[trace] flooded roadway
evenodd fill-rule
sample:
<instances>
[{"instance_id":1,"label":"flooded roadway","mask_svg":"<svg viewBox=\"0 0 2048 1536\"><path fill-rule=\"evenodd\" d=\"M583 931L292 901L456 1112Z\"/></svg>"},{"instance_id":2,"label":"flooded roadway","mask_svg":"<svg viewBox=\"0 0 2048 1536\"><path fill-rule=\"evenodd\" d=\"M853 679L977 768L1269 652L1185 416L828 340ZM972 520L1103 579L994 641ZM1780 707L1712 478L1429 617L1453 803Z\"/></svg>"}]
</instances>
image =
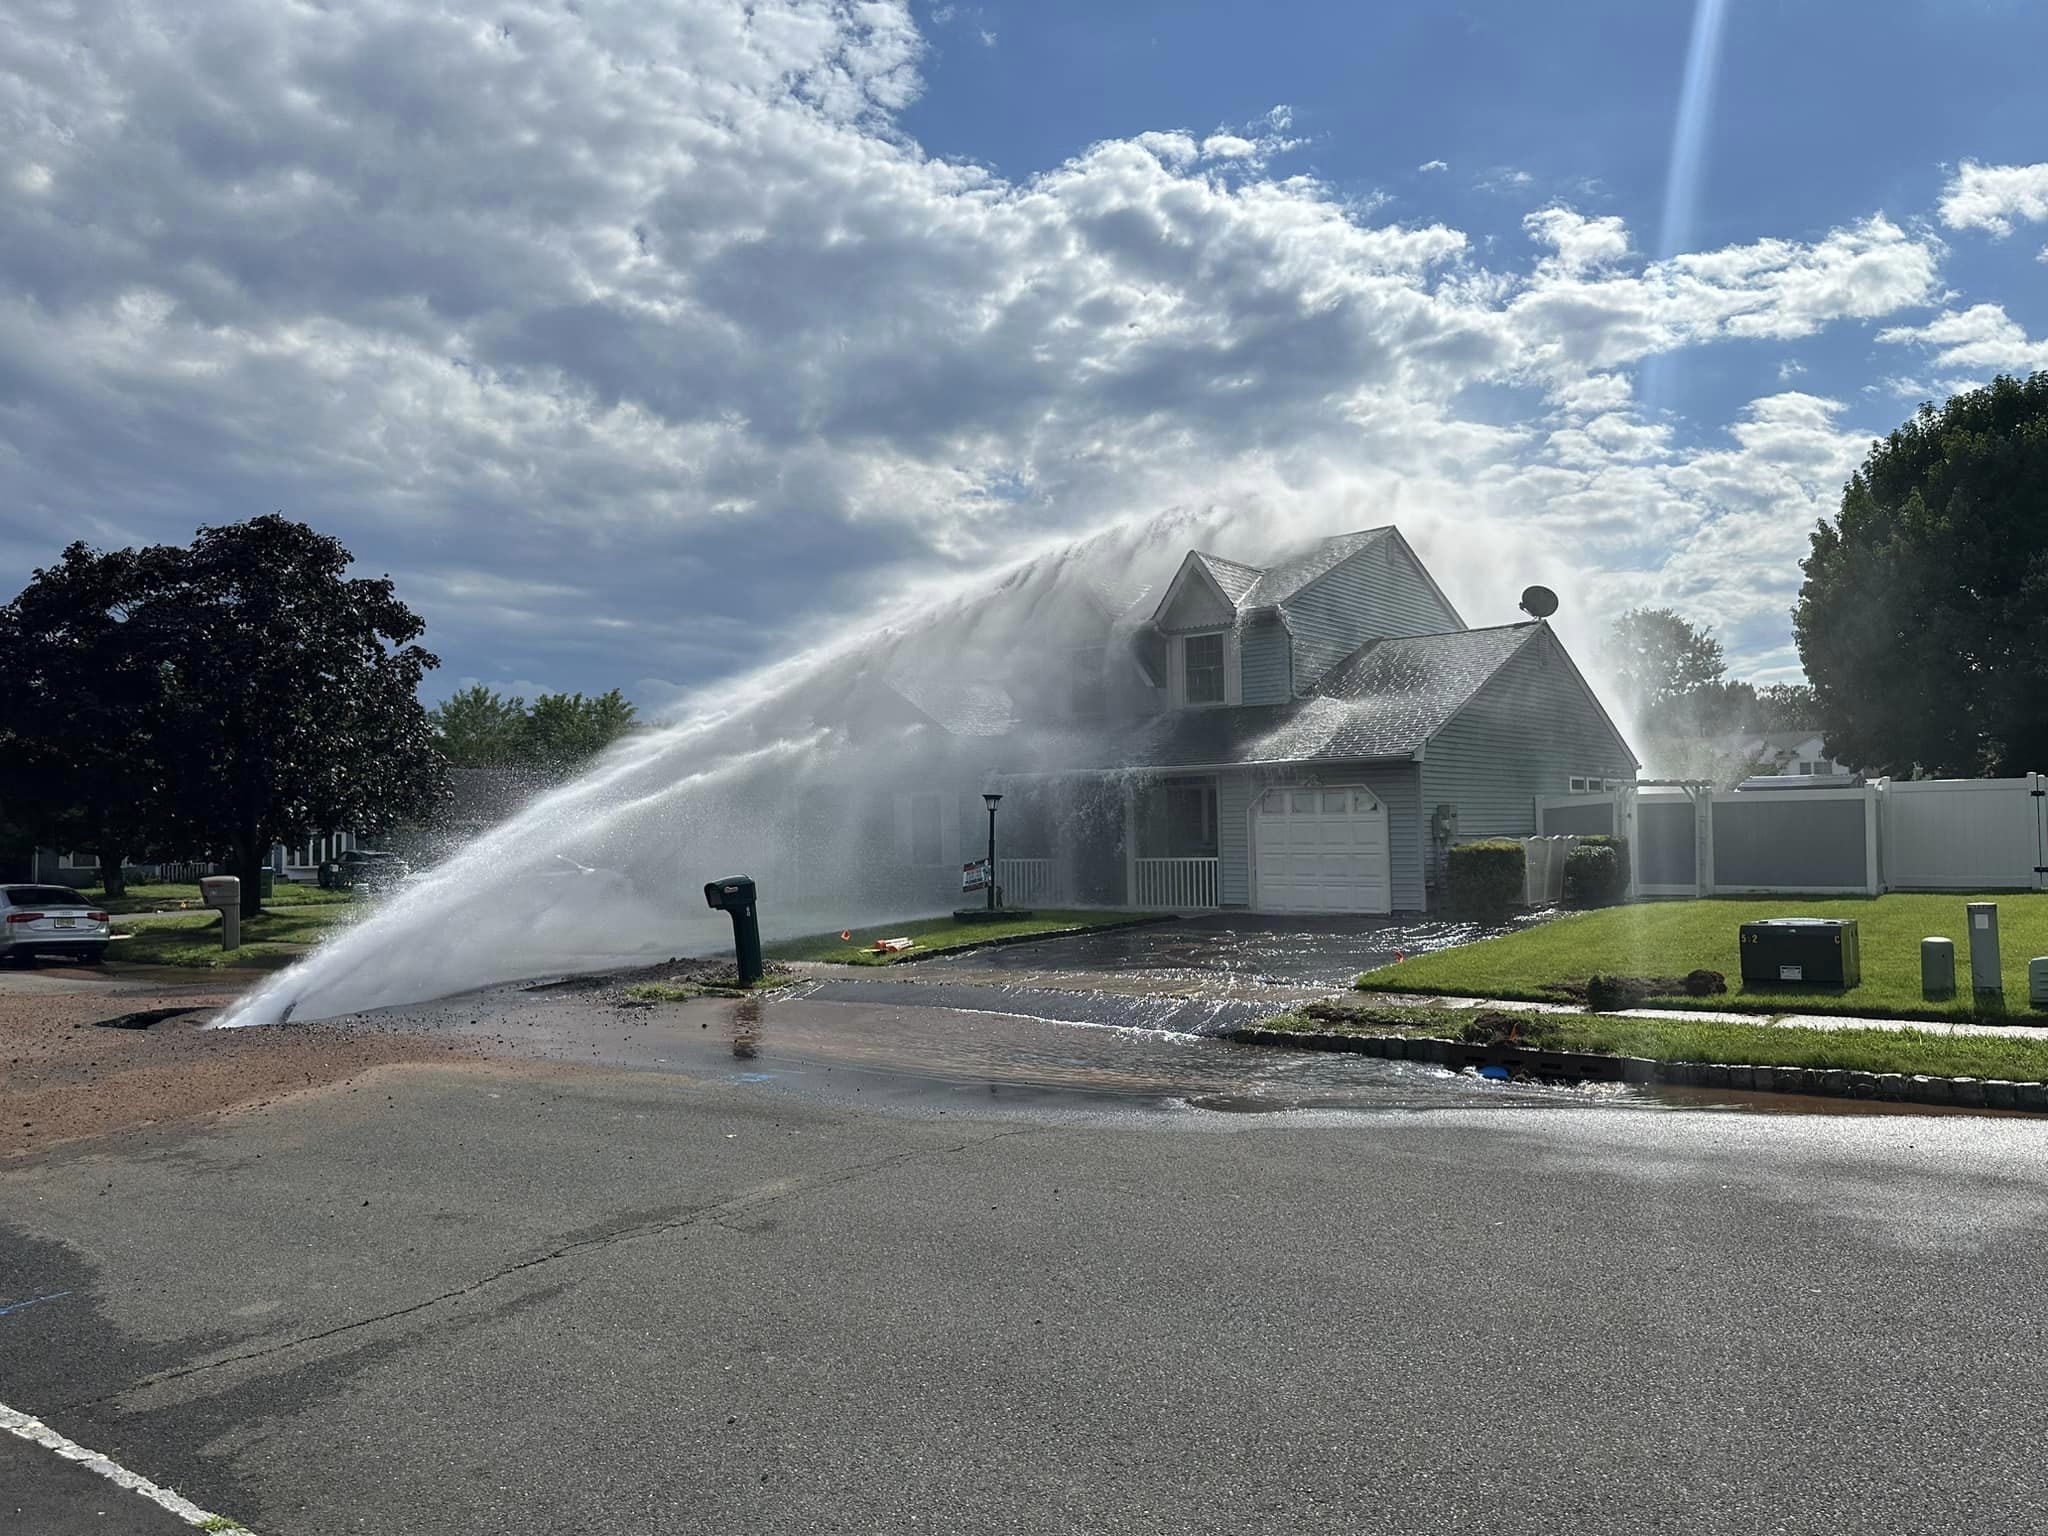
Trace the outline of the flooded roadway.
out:
<instances>
[{"instance_id":1,"label":"flooded roadway","mask_svg":"<svg viewBox=\"0 0 2048 1536\"><path fill-rule=\"evenodd\" d=\"M1195 1125L1216 1115L1275 1114L1311 1117L1452 1109L1540 1110L1597 1107L1827 1113L1916 1111L1910 1106L1615 1084L1498 1083L1420 1063L1236 1044L1216 1034L1285 1006L1270 1000L1122 996L1069 990L896 980L838 980L802 985L777 996L622 1006L595 981L499 988L423 1007L361 1017L359 1027L481 1036L489 1049L515 1057L660 1073L818 1104L842 1103L912 1115L1089 1116Z\"/></svg>"}]
</instances>

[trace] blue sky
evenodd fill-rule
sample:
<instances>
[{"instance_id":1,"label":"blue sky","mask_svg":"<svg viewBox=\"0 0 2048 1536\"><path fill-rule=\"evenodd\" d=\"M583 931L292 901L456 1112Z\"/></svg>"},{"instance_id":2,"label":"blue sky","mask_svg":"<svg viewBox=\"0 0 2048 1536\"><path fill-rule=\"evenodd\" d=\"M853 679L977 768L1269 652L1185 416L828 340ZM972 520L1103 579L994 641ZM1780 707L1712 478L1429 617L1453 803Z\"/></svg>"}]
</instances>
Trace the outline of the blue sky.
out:
<instances>
[{"instance_id":1,"label":"blue sky","mask_svg":"<svg viewBox=\"0 0 2048 1536\"><path fill-rule=\"evenodd\" d=\"M1475 622L1502 622L1529 579L1560 588L1565 638L1583 655L1620 608L1662 602L1718 630L1738 671L1765 680L1797 675L1787 619L1806 537L1869 442L1926 397L2048 363L2048 128L2039 103L2048 14L2030 3L1726 3L1699 33L1718 43L1685 80L1699 13L1690 5L904 4L899 0L456 0L432 12L394 0L323 11L242 0L27 15L0 46L0 584L12 588L72 535L107 544L188 537L194 526L281 508L339 534L425 614L446 665L432 687L611 688L659 708L917 594L968 584L1022 552L1178 504L1239 509L1227 554L1252 559L1302 536L1398 521ZM1698 132L1675 152L1682 100Z\"/></svg>"}]
</instances>

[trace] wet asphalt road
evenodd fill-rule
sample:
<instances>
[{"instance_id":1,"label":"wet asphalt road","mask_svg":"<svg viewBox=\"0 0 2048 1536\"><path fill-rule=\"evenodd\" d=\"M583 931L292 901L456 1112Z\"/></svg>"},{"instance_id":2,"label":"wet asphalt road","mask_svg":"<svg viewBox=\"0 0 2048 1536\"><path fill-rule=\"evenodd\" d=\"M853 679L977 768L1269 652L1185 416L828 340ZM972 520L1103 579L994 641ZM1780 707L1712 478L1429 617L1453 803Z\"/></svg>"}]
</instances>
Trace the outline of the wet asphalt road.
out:
<instances>
[{"instance_id":1,"label":"wet asphalt road","mask_svg":"<svg viewBox=\"0 0 2048 1536\"><path fill-rule=\"evenodd\" d=\"M2038 1294L2048 1247L2048 1129L2024 1120L1679 1113L1628 1099L1506 1094L1366 1063L1302 1058L1294 1078L1268 1054L1182 1037L805 1000L749 1018L727 1003L620 1016L507 995L419 1013L408 1027L495 1028L508 1042L495 1066L386 1068L350 1085L199 1126L78 1144L0 1169L0 1295L71 1294L0 1318L0 1399L261 1532L1101 1531L2000 1532L2040 1527L2048 1485L2035 1445L2047 1400ZM1248 1090L1205 1110L1204 1087Z\"/></svg>"}]
</instances>

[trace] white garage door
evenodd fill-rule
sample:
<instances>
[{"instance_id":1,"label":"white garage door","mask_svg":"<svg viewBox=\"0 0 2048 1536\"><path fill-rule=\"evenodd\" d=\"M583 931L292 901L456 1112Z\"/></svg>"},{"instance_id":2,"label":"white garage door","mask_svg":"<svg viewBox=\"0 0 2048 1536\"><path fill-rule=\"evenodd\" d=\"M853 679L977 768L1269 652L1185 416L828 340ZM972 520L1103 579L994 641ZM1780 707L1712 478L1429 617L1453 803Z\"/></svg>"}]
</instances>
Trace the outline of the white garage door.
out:
<instances>
[{"instance_id":1,"label":"white garage door","mask_svg":"<svg viewBox=\"0 0 2048 1536\"><path fill-rule=\"evenodd\" d=\"M1261 911L1312 913L1384 913L1392 911L1387 813L1382 802L1363 788L1271 789L1254 805L1255 906Z\"/></svg>"}]
</instances>

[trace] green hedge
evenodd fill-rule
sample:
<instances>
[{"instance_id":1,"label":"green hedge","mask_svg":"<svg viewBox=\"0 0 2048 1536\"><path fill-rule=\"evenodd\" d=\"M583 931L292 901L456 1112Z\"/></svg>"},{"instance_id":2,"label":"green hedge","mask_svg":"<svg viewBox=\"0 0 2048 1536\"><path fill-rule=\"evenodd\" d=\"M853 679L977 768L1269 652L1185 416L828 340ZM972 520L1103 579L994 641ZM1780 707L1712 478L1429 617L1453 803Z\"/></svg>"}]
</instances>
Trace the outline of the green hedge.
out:
<instances>
[{"instance_id":1,"label":"green hedge","mask_svg":"<svg viewBox=\"0 0 2048 1536\"><path fill-rule=\"evenodd\" d=\"M1446 885L1451 904L1455 910L1473 913L1496 913L1521 903L1524 895L1526 856L1520 843L1508 840L1487 840L1456 845L1448 850L1446 865Z\"/></svg>"},{"instance_id":2,"label":"green hedge","mask_svg":"<svg viewBox=\"0 0 2048 1536\"><path fill-rule=\"evenodd\" d=\"M1583 837L1567 854L1564 875L1564 896L1569 904L1589 907L1615 904L1625 897L1629 881L1629 861L1627 839L1598 835Z\"/></svg>"}]
</instances>

